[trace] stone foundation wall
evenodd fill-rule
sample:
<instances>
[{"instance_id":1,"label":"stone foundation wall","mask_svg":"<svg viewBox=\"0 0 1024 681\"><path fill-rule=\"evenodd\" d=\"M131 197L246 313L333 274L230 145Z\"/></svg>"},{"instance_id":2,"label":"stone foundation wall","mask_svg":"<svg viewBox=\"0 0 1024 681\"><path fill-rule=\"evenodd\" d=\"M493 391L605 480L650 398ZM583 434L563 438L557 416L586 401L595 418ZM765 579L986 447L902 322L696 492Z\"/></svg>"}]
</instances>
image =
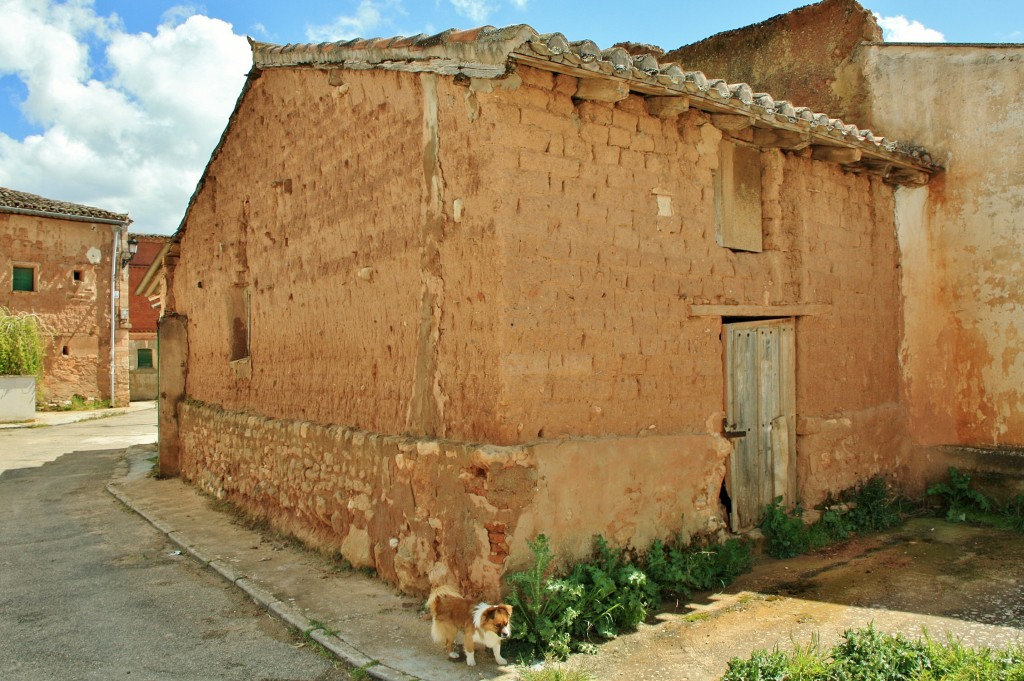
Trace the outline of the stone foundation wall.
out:
<instances>
[{"instance_id":1,"label":"stone foundation wall","mask_svg":"<svg viewBox=\"0 0 1024 681\"><path fill-rule=\"evenodd\" d=\"M723 525L717 503L728 446L713 436L582 439L525 446L498 447L382 435L303 421L266 418L189 400L180 405L181 474L197 486L321 550L337 553L354 566L373 568L385 580L407 592L425 594L433 584L454 583L479 596L494 598L501 592L501 576L508 570L525 568L531 559L526 542L540 533L547 533L560 558L569 562L589 554L592 536L600 533L619 545L645 548L655 539L720 529Z\"/></svg>"}]
</instances>

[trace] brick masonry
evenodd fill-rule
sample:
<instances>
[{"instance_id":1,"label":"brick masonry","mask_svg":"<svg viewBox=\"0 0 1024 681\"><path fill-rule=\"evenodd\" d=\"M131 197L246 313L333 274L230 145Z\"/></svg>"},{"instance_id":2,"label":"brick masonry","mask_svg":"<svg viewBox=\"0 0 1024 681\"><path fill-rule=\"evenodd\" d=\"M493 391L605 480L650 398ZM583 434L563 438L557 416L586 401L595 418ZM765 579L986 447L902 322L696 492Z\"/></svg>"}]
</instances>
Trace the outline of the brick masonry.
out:
<instances>
[{"instance_id":1,"label":"brick masonry","mask_svg":"<svg viewBox=\"0 0 1024 681\"><path fill-rule=\"evenodd\" d=\"M114 237L112 225L0 212L0 305L14 312L37 313L43 328L47 355L40 392L43 402L66 403L76 394L91 399L110 399L111 293L111 257ZM127 271L119 269L116 284L121 296L116 305L118 320L114 333L115 404L128 404L128 347L127 306L120 303L127 300ZM15 265L33 267L36 291L12 291L12 269ZM122 309L126 317L121 321Z\"/></svg>"}]
</instances>

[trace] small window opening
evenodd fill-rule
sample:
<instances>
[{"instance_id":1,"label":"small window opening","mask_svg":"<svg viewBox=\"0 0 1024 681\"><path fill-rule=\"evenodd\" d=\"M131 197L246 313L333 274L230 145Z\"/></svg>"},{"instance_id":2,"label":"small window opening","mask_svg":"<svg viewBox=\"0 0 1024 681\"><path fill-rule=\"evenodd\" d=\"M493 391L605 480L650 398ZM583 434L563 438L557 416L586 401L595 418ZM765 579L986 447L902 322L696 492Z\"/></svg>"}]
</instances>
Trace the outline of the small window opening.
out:
<instances>
[{"instance_id":1,"label":"small window opening","mask_svg":"<svg viewBox=\"0 0 1024 681\"><path fill-rule=\"evenodd\" d=\"M154 368L153 359L153 349L141 348L137 350L137 368L142 369L150 369Z\"/></svg>"},{"instance_id":2,"label":"small window opening","mask_svg":"<svg viewBox=\"0 0 1024 681\"><path fill-rule=\"evenodd\" d=\"M30 267L24 267L14 266L12 270L12 291L19 291L30 292L35 291L35 283L34 268Z\"/></svg>"},{"instance_id":3,"label":"small window opening","mask_svg":"<svg viewBox=\"0 0 1024 681\"><path fill-rule=\"evenodd\" d=\"M248 358L250 354L250 335L251 313L249 288L235 287L230 302L229 320L230 330L230 360L234 361Z\"/></svg>"},{"instance_id":4,"label":"small window opening","mask_svg":"<svg viewBox=\"0 0 1024 681\"><path fill-rule=\"evenodd\" d=\"M61 354L64 356L68 356L70 355L70 351L68 345L64 345L61 350Z\"/></svg>"},{"instance_id":5,"label":"small window opening","mask_svg":"<svg viewBox=\"0 0 1024 681\"><path fill-rule=\"evenodd\" d=\"M82 271L80 270L74 270L73 273L73 281L78 282L82 281Z\"/></svg>"}]
</instances>

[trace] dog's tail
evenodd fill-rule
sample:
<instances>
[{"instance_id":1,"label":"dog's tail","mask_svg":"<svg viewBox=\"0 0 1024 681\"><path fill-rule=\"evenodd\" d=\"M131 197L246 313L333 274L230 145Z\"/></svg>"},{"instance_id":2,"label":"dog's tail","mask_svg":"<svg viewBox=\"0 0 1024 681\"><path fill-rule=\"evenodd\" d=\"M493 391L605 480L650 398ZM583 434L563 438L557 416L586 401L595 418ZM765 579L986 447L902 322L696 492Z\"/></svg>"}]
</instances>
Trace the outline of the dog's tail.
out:
<instances>
[{"instance_id":1,"label":"dog's tail","mask_svg":"<svg viewBox=\"0 0 1024 681\"><path fill-rule=\"evenodd\" d=\"M439 598L448 597L460 599L464 597L454 588L447 585L441 585L432 590L427 600L427 607L430 611L432 615L436 615L436 603Z\"/></svg>"}]
</instances>

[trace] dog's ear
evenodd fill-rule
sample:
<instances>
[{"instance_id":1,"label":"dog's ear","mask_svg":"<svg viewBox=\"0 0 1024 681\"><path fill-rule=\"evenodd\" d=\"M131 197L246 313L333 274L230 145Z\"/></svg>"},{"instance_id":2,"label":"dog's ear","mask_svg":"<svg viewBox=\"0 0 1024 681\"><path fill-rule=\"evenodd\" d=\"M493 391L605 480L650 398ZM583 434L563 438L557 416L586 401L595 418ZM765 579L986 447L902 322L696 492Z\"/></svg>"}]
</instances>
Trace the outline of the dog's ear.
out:
<instances>
[{"instance_id":1,"label":"dog's ear","mask_svg":"<svg viewBox=\"0 0 1024 681\"><path fill-rule=\"evenodd\" d=\"M500 604L489 609L487 614L490 619L495 619L499 612L503 613L506 619L511 617L512 611L511 605Z\"/></svg>"}]
</instances>

